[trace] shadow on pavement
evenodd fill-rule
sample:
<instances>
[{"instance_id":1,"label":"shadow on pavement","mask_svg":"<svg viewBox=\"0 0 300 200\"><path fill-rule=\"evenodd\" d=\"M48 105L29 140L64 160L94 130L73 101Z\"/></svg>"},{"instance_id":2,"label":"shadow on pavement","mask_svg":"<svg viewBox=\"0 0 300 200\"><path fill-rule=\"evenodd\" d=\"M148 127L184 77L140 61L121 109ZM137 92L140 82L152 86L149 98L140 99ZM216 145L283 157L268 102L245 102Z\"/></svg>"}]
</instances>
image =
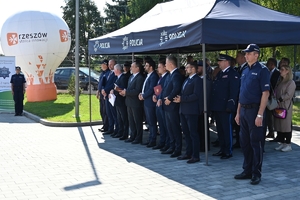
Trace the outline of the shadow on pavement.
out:
<instances>
[{"instance_id":1,"label":"shadow on pavement","mask_svg":"<svg viewBox=\"0 0 300 200\"><path fill-rule=\"evenodd\" d=\"M78 127L78 131L79 133L86 152L90 163L95 177L95 180L87 181L89 182L80 183L73 185L65 187L64 186L64 190L68 191L93 186L101 184L101 181L100 183L99 178L96 170L95 167L91 154L89 150L89 148L85 138L84 133L81 127Z\"/></svg>"},{"instance_id":2,"label":"shadow on pavement","mask_svg":"<svg viewBox=\"0 0 300 200\"><path fill-rule=\"evenodd\" d=\"M232 158L223 161L219 157L211 155L219 151L219 147L212 147L208 154L208 167L205 162L205 152L200 152L200 163L191 164L187 164L185 160L178 160L175 158L170 158L170 155L161 154L160 150L154 150L140 144L125 143L106 134L104 137L105 143L99 143L95 135L95 138L99 148L103 149L123 158L128 162L132 162L159 174L165 177L205 194L217 199L230 199L245 198L245 193L249 192L249 196L260 195L267 192L271 196L275 197L278 191L278 187L284 187L289 186L289 188L296 189L300 187L299 154L300 148L297 144L293 143L293 151L289 152L278 152L273 149L279 145L275 142L266 142L265 147L264 161L263 166L262 179L261 183L257 186L250 185L249 180L235 180L233 176L242 172L243 155L241 149L234 149ZM216 133L211 132L211 141L214 141L217 137ZM149 132L144 132L144 142L148 137ZM289 170L286 169L287 159L289 164ZM182 153L185 154L185 146L183 146Z\"/></svg>"}]
</instances>

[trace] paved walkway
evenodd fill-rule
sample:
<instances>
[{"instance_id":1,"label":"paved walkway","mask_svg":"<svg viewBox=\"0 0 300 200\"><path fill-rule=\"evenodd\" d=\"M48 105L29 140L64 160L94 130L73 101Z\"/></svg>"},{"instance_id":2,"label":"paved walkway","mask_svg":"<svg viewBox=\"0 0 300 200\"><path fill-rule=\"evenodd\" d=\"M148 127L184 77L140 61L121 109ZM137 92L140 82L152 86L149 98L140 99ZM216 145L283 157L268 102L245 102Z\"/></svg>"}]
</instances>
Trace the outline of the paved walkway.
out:
<instances>
[{"instance_id":1,"label":"paved walkway","mask_svg":"<svg viewBox=\"0 0 300 200\"><path fill-rule=\"evenodd\" d=\"M285 153L273 150L277 143L266 142L265 153L264 157L262 182L258 185L250 185L248 180L234 180L233 176L242 171L242 154L240 149L234 151L233 158L226 160L221 160L217 157L210 156L213 152L217 152L218 148L212 148L208 154L208 160L209 166L205 165L205 154L201 152L201 162L189 165L182 161L171 158L167 155L163 155L157 150L148 149L144 146L128 144L108 136L104 136L96 130L101 126L67 127L53 127L45 126L26 117L15 117L11 114L0 114L0 199L12 199L16 200L27 199L48 199L52 200L61 199L89 199L93 200L102 199L147 199L152 200L157 199L168 200L178 199L182 200L195 199L270 199L274 200L291 199L299 199L300 193L300 132L293 131L292 145L293 151ZM212 141L216 138L215 133L211 133Z\"/></svg>"}]
</instances>

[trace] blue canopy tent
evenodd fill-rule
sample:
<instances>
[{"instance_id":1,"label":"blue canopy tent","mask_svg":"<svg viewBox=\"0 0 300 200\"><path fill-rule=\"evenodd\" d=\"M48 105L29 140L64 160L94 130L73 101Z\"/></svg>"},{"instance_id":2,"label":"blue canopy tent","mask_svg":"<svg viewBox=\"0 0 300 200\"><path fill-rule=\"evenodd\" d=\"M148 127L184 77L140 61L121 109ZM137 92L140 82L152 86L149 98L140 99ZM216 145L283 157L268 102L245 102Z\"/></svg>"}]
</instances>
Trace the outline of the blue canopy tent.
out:
<instances>
[{"instance_id":1,"label":"blue canopy tent","mask_svg":"<svg viewBox=\"0 0 300 200\"><path fill-rule=\"evenodd\" d=\"M300 17L290 15L265 8L250 1L246 0L174 0L174 1L158 4L141 17L130 24L118 30L103 36L89 40L88 46L89 54L110 55L115 55L137 53L185 53L198 52L202 51L201 44L206 44L206 51L226 50L246 47L250 43L255 43L262 47L300 44Z\"/></svg>"},{"instance_id":2,"label":"blue canopy tent","mask_svg":"<svg viewBox=\"0 0 300 200\"><path fill-rule=\"evenodd\" d=\"M255 43L262 47L290 45L300 44L300 17L286 14L269 9L256 4L248 0L174 0L172 1L158 4L141 17L130 24L118 30L103 36L89 40L88 47L89 55L115 55L139 53L147 54L180 53L184 53L203 52L203 60L205 60L205 51L209 51L226 50L244 48L251 43ZM206 99L206 79L204 79L204 99ZM207 105L204 103L205 118L207 118ZM207 147L206 142L206 164L208 164ZM205 127L208 126L205 120ZM206 66L204 66L204 74Z\"/></svg>"}]
</instances>

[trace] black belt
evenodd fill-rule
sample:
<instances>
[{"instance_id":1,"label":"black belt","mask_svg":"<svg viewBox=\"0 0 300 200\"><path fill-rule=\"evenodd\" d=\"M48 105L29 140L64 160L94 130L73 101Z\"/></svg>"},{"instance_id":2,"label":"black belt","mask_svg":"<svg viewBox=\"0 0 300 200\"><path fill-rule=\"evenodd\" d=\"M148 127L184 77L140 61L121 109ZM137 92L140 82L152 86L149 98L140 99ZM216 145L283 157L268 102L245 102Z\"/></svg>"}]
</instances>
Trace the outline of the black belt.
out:
<instances>
[{"instance_id":1,"label":"black belt","mask_svg":"<svg viewBox=\"0 0 300 200\"><path fill-rule=\"evenodd\" d=\"M258 108L260 104L240 104L241 107L248 109L254 108Z\"/></svg>"}]
</instances>

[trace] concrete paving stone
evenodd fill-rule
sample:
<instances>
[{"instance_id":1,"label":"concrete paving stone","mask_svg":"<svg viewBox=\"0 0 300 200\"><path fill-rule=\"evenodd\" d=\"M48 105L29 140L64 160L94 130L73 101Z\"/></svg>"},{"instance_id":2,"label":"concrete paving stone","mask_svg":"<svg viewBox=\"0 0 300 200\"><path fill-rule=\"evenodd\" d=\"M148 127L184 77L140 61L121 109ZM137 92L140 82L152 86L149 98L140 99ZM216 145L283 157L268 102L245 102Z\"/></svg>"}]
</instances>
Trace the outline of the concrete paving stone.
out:
<instances>
[{"instance_id":1,"label":"concrete paving stone","mask_svg":"<svg viewBox=\"0 0 300 200\"><path fill-rule=\"evenodd\" d=\"M25 117L14 122L14 116L0 114L0 160L1 176L5 184L4 188L0 182L0 195L3 195L3 191L14 190L22 191L26 198L33 194L44 195L43 198L50 199L72 199L109 199L120 198L118 191L122 191L123 199L161 199L162 195L166 195L170 199L223 199L220 193L226 194L233 199L241 197L251 197L262 194L268 195L273 199L279 189L283 198L287 194L296 194L289 199L299 196L299 153L300 135L298 131L293 131L293 151L286 153L273 151L277 144L266 142L262 182L257 186L250 185L248 181L239 181L232 179L234 175L242 171L242 155L241 150L234 150L234 157L224 162L218 158L210 156L213 152L217 152L219 148L212 148L208 155L210 166L205 166L205 155L201 152L201 162L194 165L188 165L184 162L169 158L169 155L164 155L140 145L133 145L105 136L98 132L96 127L49 127L36 123ZM277 165L284 162L289 161L289 171L285 165ZM293 189L289 192L286 187L279 187L283 185L289 185ZM224 187L212 190L207 187L219 186ZM230 191L235 191L234 197L230 196ZM212 142L217 136L212 134ZM7 193L10 197L14 198L13 194ZM14 193L19 196L22 193Z\"/></svg>"}]
</instances>

